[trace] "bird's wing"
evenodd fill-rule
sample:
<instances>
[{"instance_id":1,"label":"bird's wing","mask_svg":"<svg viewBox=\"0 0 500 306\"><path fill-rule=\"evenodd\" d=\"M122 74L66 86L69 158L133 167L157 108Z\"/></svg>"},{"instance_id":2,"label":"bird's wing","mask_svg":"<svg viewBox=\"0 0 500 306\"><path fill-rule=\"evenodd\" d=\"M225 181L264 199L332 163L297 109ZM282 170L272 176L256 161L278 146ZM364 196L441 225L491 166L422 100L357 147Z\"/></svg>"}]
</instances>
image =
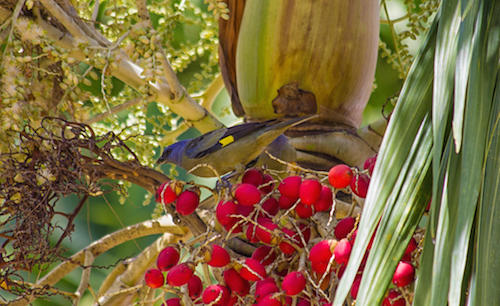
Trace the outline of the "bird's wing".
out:
<instances>
[{"instance_id":1,"label":"bird's wing","mask_svg":"<svg viewBox=\"0 0 500 306\"><path fill-rule=\"evenodd\" d=\"M227 132L228 128L222 128L215 130L202 135L193 139L186 145L185 152L186 156L190 158L198 158L200 153L205 151L218 143L220 139L224 137Z\"/></svg>"},{"instance_id":2,"label":"bird's wing","mask_svg":"<svg viewBox=\"0 0 500 306\"><path fill-rule=\"evenodd\" d=\"M218 133L217 136L210 136L210 141L204 141L207 143L203 147L203 149L198 149L186 154L191 158L200 158L204 156L215 152L231 144L244 137L263 129L265 127L270 123L276 120L270 120L263 122L256 122L246 123L227 128L225 129L224 133ZM199 137L204 137L214 132L208 133ZM192 156L191 153L195 153Z\"/></svg>"}]
</instances>

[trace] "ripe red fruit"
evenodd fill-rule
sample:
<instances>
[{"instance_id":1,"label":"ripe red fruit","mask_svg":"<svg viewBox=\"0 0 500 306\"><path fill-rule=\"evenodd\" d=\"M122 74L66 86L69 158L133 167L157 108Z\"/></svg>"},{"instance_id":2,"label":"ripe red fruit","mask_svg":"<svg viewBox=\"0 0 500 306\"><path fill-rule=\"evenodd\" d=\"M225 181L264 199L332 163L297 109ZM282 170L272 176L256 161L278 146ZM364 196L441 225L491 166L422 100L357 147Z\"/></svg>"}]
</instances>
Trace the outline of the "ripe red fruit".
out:
<instances>
[{"instance_id":1,"label":"ripe red fruit","mask_svg":"<svg viewBox=\"0 0 500 306\"><path fill-rule=\"evenodd\" d=\"M351 246L350 242L346 239L344 238L338 242L334 249L334 256L335 256L334 260L339 264L345 264L348 262L351 251Z\"/></svg>"},{"instance_id":2,"label":"ripe red fruit","mask_svg":"<svg viewBox=\"0 0 500 306\"><path fill-rule=\"evenodd\" d=\"M199 204L199 197L198 193L192 190L184 190L179 196L176 203L176 210L179 214L184 215L188 215L194 212L198 206Z\"/></svg>"},{"instance_id":3,"label":"ripe red fruit","mask_svg":"<svg viewBox=\"0 0 500 306\"><path fill-rule=\"evenodd\" d=\"M165 304L167 306L181 306L181 302L180 298L171 298L167 300L166 299Z\"/></svg>"},{"instance_id":4,"label":"ripe red fruit","mask_svg":"<svg viewBox=\"0 0 500 306\"><path fill-rule=\"evenodd\" d=\"M189 280L187 284L188 289L188 293L191 299L194 300L198 298L201 294L203 289L203 285L201 280L198 276L193 274Z\"/></svg>"},{"instance_id":5,"label":"ripe red fruit","mask_svg":"<svg viewBox=\"0 0 500 306\"><path fill-rule=\"evenodd\" d=\"M386 298L383 300L382 305L385 306L405 306L406 304L404 297L397 290L391 289L388 294Z\"/></svg>"},{"instance_id":6,"label":"ripe red fruit","mask_svg":"<svg viewBox=\"0 0 500 306\"><path fill-rule=\"evenodd\" d=\"M335 227L334 232L335 237L340 240L341 239L346 238L350 232L354 229L356 219L352 217L347 217L340 220Z\"/></svg>"},{"instance_id":7,"label":"ripe red fruit","mask_svg":"<svg viewBox=\"0 0 500 306\"><path fill-rule=\"evenodd\" d=\"M352 284L350 293L352 298L355 299L357 298L357 295L358 293L361 280L361 275L356 275L356 276Z\"/></svg>"},{"instance_id":8,"label":"ripe red fruit","mask_svg":"<svg viewBox=\"0 0 500 306\"><path fill-rule=\"evenodd\" d=\"M400 261L393 276L393 282L396 286L401 287L407 286L408 284L412 283L414 279L415 271L414 267L409 263L401 261Z\"/></svg>"},{"instance_id":9,"label":"ripe red fruit","mask_svg":"<svg viewBox=\"0 0 500 306\"><path fill-rule=\"evenodd\" d=\"M257 222L259 226L256 227L255 233L258 239L264 243L269 244L275 244L276 240L276 237L272 234L274 230L278 228L278 225L277 225L270 220L272 219L266 218L261 217L257 219Z\"/></svg>"},{"instance_id":10,"label":"ripe red fruit","mask_svg":"<svg viewBox=\"0 0 500 306\"><path fill-rule=\"evenodd\" d=\"M288 209L293 206L293 205L297 200L297 198L290 198L286 196L282 195L281 195L278 201L279 207L282 209Z\"/></svg>"},{"instance_id":11,"label":"ripe red fruit","mask_svg":"<svg viewBox=\"0 0 500 306\"><path fill-rule=\"evenodd\" d=\"M295 206L295 211L300 218L302 218L306 219L310 217L314 214L313 207L309 205L307 205L301 202L300 201L296 207Z\"/></svg>"},{"instance_id":12,"label":"ripe red fruit","mask_svg":"<svg viewBox=\"0 0 500 306\"><path fill-rule=\"evenodd\" d=\"M229 254L225 249L218 245L214 244L210 246L210 250L206 253L206 258L205 258L208 265L214 267L221 267L225 266L230 262L230 258Z\"/></svg>"},{"instance_id":13,"label":"ripe red fruit","mask_svg":"<svg viewBox=\"0 0 500 306\"><path fill-rule=\"evenodd\" d=\"M367 193L370 181L370 178L365 174L358 174L353 177L353 178L350 184L352 192L361 198L366 198Z\"/></svg>"},{"instance_id":14,"label":"ripe red fruit","mask_svg":"<svg viewBox=\"0 0 500 306\"><path fill-rule=\"evenodd\" d=\"M333 167L329 170L328 178L330 183L333 187L337 189L341 189L346 187L350 184L353 177L353 173L350 167L344 164L340 164Z\"/></svg>"},{"instance_id":15,"label":"ripe red fruit","mask_svg":"<svg viewBox=\"0 0 500 306\"><path fill-rule=\"evenodd\" d=\"M170 269L167 275L167 281L169 285L174 286L181 286L185 284L189 281L193 274L193 270L190 265L191 264L186 263L182 263L175 266Z\"/></svg>"},{"instance_id":16,"label":"ripe red fruit","mask_svg":"<svg viewBox=\"0 0 500 306\"><path fill-rule=\"evenodd\" d=\"M177 264L180 256L178 250L174 247L171 246L164 248L159 254L157 258L157 266L159 270L163 271L167 271Z\"/></svg>"},{"instance_id":17,"label":"ripe red fruit","mask_svg":"<svg viewBox=\"0 0 500 306\"><path fill-rule=\"evenodd\" d=\"M255 259L262 263L262 264L266 266L272 263L276 259L277 255L275 251L269 246L264 245L255 249L251 256L251 258Z\"/></svg>"},{"instance_id":18,"label":"ripe red fruit","mask_svg":"<svg viewBox=\"0 0 500 306\"><path fill-rule=\"evenodd\" d=\"M333 204L333 195L332 190L328 187L326 186L322 186L322 187L319 199L313 204L315 212L327 211L330 210Z\"/></svg>"},{"instance_id":19,"label":"ripe red fruit","mask_svg":"<svg viewBox=\"0 0 500 306\"><path fill-rule=\"evenodd\" d=\"M262 209L268 213L269 215L274 216L279 212L280 207L278 201L274 198L270 197L272 198L268 198L262 205Z\"/></svg>"},{"instance_id":20,"label":"ripe red fruit","mask_svg":"<svg viewBox=\"0 0 500 306\"><path fill-rule=\"evenodd\" d=\"M311 236L311 229L309 225L303 223L299 223L298 225L303 237L306 244L308 243ZM297 240L300 247L304 247L302 240L300 237L297 237Z\"/></svg>"},{"instance_id":21,"label":"ripe red fruit","mask_svg":"<svg viewBox=\"0 0 500 306\"><path fill-rule=\"evenodd\" d=\"M299 298L297 302L297 306L310 306L311 304L312 303L308 300L304 298Z\"/></svg>"},{"instance_id":22,"label":"ripe red fruit","mask_svg":"<svg viewBox=\"0 0 500 306\"><path fill-rule=\"evenodd\" d=\"M283 304L277 299L279 298L273 298L273 294L270 294L260 299L256 305L259 306L280 306Z\"/></svg>"},{"instance_id":23,"label":"ripe red fruit","mask_svg":"<svg viewBox=\"0 0 500 306\"><path fill-rule=\"evenodd\" d=\"M268 174L264 174L263 177L263 181L262 186L259 187L259 188L262 192L266 194L272 192L274 188L274 183L270 183L273 181L273 177L272 176Z\"/></svg>"},{"instance_id":24,"label":"ripe red fruit","mask_svg":"<svg viewBox=\"0 0 500 306\"><path fill-rule=\"evenodd\" d=\"M263 175L259 170L254 168L251 168L246 170L241 180L241 182L245 184L249 184L253 185L257 187L261 185L263 182Z\"/></svg>"},{"instance_id":25,"label":"ripe red fruit","mask_svg":"<svg viewBox=\"0 0 500 306\"><path fill-rule=\"evenodd\" d=\"M412 237L410 240L406 250L405 251L404 255L411 255L411 254L417 247L417 243L415 239L415 238Z\"/></svg>"},{"instance_id":26,"label":"ripe red fruit","mask_svg":"<svg viewBox=\"0 0 500 306\"><path fill-rule=\"evenodd\" d=\"M247 258L244 263L244 264L239 273L244 279L251 281L257 281L265 278L267 275L264 265L262 264L257 260L251 258Z\"/></svg>"},{"instance_id":27,"label":"ripe red fruit","mask_svg":"<svg viewBox=\"0 0 500 306\"><path fill-rule=\"evenodd\" d=\"M248 226L245 233L246 235L247 240L252 243L256 243L260 241L259 240L256 234L256 228L254 224L248 224Z\"/></svg>"},{"instance_id":28,"label":"ripe red fruit","mask_svg":"<svg viewBox=\"0 0 500 306\"><path fill-rule=\"evenodd\" d=\"M172 184L168 181L163 183L158 187L158 188L156 192L156 198L155 196L156 201L166 205L173 202L177 199L177 194L174 190L175 188L175 184L173 189Z\"/></svg>"},{"instance_id":29,"label":"ripe red fruit","mask_svg":"<svg viewBox=\"0 0 500 306\"><path fill-rule=\"evenodd\" d=\"M323 300L322 298L319 302L320 304L318 305L323 306L332 306L332 303L328 302L328 300L327 300L323 298Z\"/></svg>"},{"instance_id":30,"label":"ripe red fruit","mask_svg":"<svg viewBox=\"0 0 500 306\"><path fill-rule=\"evenodd\" d=\"M212 305L213 306L225 306L228 301L230 297L230 293L227 287L217 284L215 285L211 285L206 288L203 293L202 298L203 303ZM212 303L216 301L218 301L216 303Z\"/></svg>"},{"instance_id":31,"label":"ripe red fruit","mask_svg":"<svg viewBox=\"0 0 500 306\"><path fill-rule=\"evenodd\" d=\"M265 297L274 293L278 292L279 290L278 286L276 284L275 280L270 277L256 282L255 297L257 301L259 301Z\"/></svg>"},{"instance_id":32,"label":"ripe red fruit","mask_svg":"<svg viewBox=\"0 0 500 306\"><path fill-rule=\"evenodd\" d=\"M237 201L240 205L248 206L252 206L261 201L261 194L257 187L251 184L240 184L236 189L234 195Z\"/></svg>"},{"instance_id":33,"label":"ripe red fruit","mask_svg":"<svg viewBox=\"0 0 500 306\"><path fill-rule=\"evenodd\" d=\"M227 225L231 224L234 225L237 221L236 217L231 217L231 215L236 215L237 213L237 205L232 201L220 201L217 206L216 211L216 217L218 221L221 225Z\"/></svg>"},{"instance_id":34,"label":"ripe red fruit","mask_svg":"<svg viewBox=\"0 0 500 306\"><path fill-rule=\"evenodd\" d=\"M290 229L286 228L281 229L284 234L285 239L284 239L279 243L279 247L282 252L287 255L289 255L293 254L296 250L289 242L291 242L297 245L299 245L299 240L300 238L298 234L294 231Z\"/></svg>"},{"instance_id":35,"label":"ripe red fruit","mask_svg":"<svg viewBox=\"0 0 500 306\"><path fill-rule=\"evenodd\" d=\"M375 155L365 160L363 167L363 169L368 170L370 176L372 175L373 171L376 161L377 155Z\"/></svg>"},{"instance_id":36,"label":"ripe red fruit","mask_svg":"<svg viewBox=\"0 0 500 306\"><path fill-rule=\"evenodd\" d=\"M297 294L303 291L305 287L306 283L306 280L302 272L296 271L292 271L285 276L282 283L282 289L287 295L292 296Z\"/></svg>"},{"instance_id":37,"label":"ripe red fruit","mask_svg":"<svg viewBox=\"0 0 500 306\"><path fill-rule=\"evenodd\" d=\"M162 272L158 269L150 269L146 271L145 275L145 279L146 285L152 288L158 288L164 285L165 280Z\"/></svg>"},{"instance_id":38,"label":"ripe red fruit","mask_svg":"<svg viewBox=\"0 0 500 306\"><path fill-rule=\"evenodd\" d=\"M237 205L237 214L242 216L247 217L255 210L255 206L251 206Z\"/></svg>"},{"instance_id":39,"label":"ripe red fruit","mask_svg":"<svg viewBox=\"0 0 500 306\"><path fill-rule=\"evenodd\" d=\"M225 270L223 273L224 280L226 284L231 290L233 292L241 296L244 296L248 294L250 289L250 285L248 281L240 276L238 272L232 268L231 269Z\"/></svg>"},{"instance_id":40,"label":"ripe red fruit","mask_svg":"<svg viewBox=\"0 0 500 306\"><path fill-rule=\"evenodd\" d=\"M323 275L326 271L328 267L328 262L326 261L313 261L315 262L311 262L311 267L313 271L320 275Z\"/></svg>"},{"instance_id":41,"label":"ripe red fruit","mask_svg":"<svg viewBox=\"0 0 500 306\"><path fill-rule=\"evenodd\" d=\"M278 187L280 194L292 199L296 199L299 198L299 192L302 179L300 176L289 176L282 180L282 181Z\"/></svg>"},{"instance_id":42,"label":"ripe red fruit","mask_svg":"<svg viewBox=\"0 0 500 306\"><path fill-rule=\"evenodd\" d=\"M300 195L301 202L307 205L312 205L316 202L317 202L320 197L322 186L320 182L318 180L314 179L307 179L303 180L300 186L299 193L299 197Z\"/></svg>"},{"instance_id":43,"label":"ripe red fruit","mask_svg":"<svg viewBox=\"0 0 500 306\"><path fill-rule=\"evenodd\" d=\"M324 262L328 263L328 262L333 254L332 247L335 247L336 244L335 241L329 240L322 240L315 244L311 249L309 255L309 260L312 262Z\"/></svg>"}]
</instances>

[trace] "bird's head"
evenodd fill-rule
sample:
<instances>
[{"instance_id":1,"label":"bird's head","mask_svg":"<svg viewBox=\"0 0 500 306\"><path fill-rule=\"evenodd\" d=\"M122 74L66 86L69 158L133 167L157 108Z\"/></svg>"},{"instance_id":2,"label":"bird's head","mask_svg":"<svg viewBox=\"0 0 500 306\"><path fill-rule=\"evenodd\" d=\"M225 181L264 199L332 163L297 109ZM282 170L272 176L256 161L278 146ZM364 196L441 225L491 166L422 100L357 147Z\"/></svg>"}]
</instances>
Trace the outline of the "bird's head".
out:
<instances>
[{"instance_id":1,"label":"bird's head","mask_svg":"<svg viewBox=\"0 0 500 306\"><path fill-rule=\"evenodd\" d=\"M164 148L163 152L160 158L158 159L157 164L168 163L172 163L177 165L181 165L182 159L182 158L185 153L186 146L189 140L181 140Z\"/></svg>"}]
</instances>

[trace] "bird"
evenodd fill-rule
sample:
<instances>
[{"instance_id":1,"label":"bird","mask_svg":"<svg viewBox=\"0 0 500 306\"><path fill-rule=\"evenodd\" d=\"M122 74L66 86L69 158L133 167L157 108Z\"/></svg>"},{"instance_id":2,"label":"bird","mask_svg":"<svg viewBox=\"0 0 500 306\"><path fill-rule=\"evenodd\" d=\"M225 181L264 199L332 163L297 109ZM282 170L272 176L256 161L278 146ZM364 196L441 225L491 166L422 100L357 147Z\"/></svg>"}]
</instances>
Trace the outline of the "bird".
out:
<instances>
[{"instance_id":1,"label":"bird","mask_svg":"<svg viewBox=\"0 0 500 306\"><path fill-rule=\"evenodd\" d=\"M317 115L311 115L307 116L284 119L274 119L261 122L252 122L244 123L230 127L224 127L204 134L195 138L182 140L165 147L160 158L157 160L156 164L171 163L177 165L195 175L202 177L213 177L225 174L231 171L245 169L247 165L252 164L266 148L269 145L274 142L275 145L279 145L287 141L285 136L279 137L289 128L298 125L313 118L317 117Z\"/></svg>"}]
</instances>

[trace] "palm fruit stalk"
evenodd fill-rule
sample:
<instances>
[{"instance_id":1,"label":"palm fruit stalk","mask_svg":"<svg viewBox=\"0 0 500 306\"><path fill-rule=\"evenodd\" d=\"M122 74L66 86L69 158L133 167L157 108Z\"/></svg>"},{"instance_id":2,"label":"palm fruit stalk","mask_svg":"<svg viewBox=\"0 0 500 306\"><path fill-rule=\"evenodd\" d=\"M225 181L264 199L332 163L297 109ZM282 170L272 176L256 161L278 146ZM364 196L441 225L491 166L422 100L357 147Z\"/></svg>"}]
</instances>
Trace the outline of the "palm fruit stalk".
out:
<instances>
[{"instance_id":1,"label":"palm fruit stalk","mask_svg":"<svg viewBox=\"0 0 500 306\"><path fill-rule=\"evenodd\" d=\"M313 113L319 114L319 119L309 123L305 131L293 134L292 144L301 152L298 156L316 168L326 167L339 160L355 166L377 151L379 139L373 143L362 139L355 133L361 124L362 115L372 89L377 56L379 25L379 1L285 0L248 0L244 1L226 0L230 13L230 20L220 22L220 56L221 68L232 102L234 113L250 120L260 120L283 116L294 116Z\"/></svg>"}]
</instances>

